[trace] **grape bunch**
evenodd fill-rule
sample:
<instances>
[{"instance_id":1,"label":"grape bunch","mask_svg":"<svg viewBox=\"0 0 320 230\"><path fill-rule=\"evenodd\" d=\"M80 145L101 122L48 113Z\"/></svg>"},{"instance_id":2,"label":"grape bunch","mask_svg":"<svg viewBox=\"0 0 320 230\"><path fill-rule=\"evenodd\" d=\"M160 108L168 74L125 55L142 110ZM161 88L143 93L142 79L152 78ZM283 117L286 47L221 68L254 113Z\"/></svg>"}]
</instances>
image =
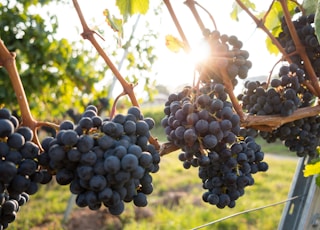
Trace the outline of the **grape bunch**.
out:
<instances>
[{"instance_id":1,"label":"grape bunch","mask_svg":"<svg viewBox=\"0 0 320 230\"><path fill-rule=\"evenodd\" d=\"M315 71L317 76L320 76L320 70L319 66L320 62L319 54L320 50L320 46L317 37L315 33L314 22L315 14L311 14L309 15L301 15L295 20L293 20L293 24L300 40ZM304 67L303 61L299 54L293 54L296 50L296 48L286 22L284 18L282 18L281 23L282 32L280 32L277 38L281 45L285 50L287 54L292 54L288 58L294 63L298 65L298 67L303 69ZM306 77L308 80L308 75Z\"/></svg>"},{"instance_id":2,"label":"grape bunch","mask_svg":"<svg viewBox=\"0 0 320 230\"><path fill-rule=\"evenodd\" d=\"M184 88L181 92L169 95L168 100L165 105L164 111L166 115L161 122L166 132L168 141L182 149L179 158L183 163L184 168L188 169L192 166L199 167L199 176L203 183L203 188L207 190L203 195L203 200L220 208L235 206L235 202L240 196L244 194L244 187L255 183L251 175L259 171L266 171L268 167L267 163L263 162L264 154L261 150L260 146L254 141L253 137L245 136L240 138L240 118L233 110L232 104L227 99L228 97L222 84L210 82L206 84L198 90L191 87Z\"/></svg>"},{"instance_id":3,"label":"grape bunch","mask_svg":"<svg viewBox=\"0 0 320 230\"><path fill-rule=\"evenodd\" d=\"M9 224L13 222L16 218L18 212L20 208L20 206L22 206L29 200L29 196L28 194L23 192L20 196L18 201L16 198L10 198L9 194L1 193L0 200L1 205L0 212L0 229L4 229L8 228Z\"/></svg>"},{"instance_id":4,"label":"grape bunch","mask_svg":"<svg viewBox=\"0 0 320 230\"><path fill-rule=\"evenodd\" d=\"M149 143L150 131L154 126L154 120L151 118L144 118L139 108L134 106L129 108L126 115L118 114L112 119L107 118L103 119L97 115L97 109L94 105L89 105L76 126L68 120L62 122L56 137L47 137L42 141L42 145L45 151L42 155L46 158L42 163L56 173L56 181L61 185L69 185L71 193L76 194L76 204L80 207L84 207L88 206L91 210L97 210L103 205L108 208L109 212L114 215L120 215L124 210L124 202L132 202L137 206L142 207L147 205L147 195L152 193L153 189L151 173L156 173L159 169L160 156L154 145Z\"/></svg>"},{"instance_id":5,"label":"grape bunch","mask_svg":"<svg viewBox=\"0 0 320 230\"><path fill-rule=\"evenodd\" d=\"M318 156L318 152L317 148L320 144L320 116L316 116L312 117L308 117L296 120L292 122L287 123L281 126L277 129L271 132L265 132L261 131L260 136L268 142L270 143L274 142L278 139L282 140L285 146L291 151L296 153L298 157L303 157L307 155L314 157Z\"/></svg>"},{"instance_id":6,"label":"grape bunch","mask_svg":"<svg viewBox=\"0 0 320 230\"><path fill-rule=\"evenodd\" d=\"M207 62L199 64L199 68L201 72L200 79L203 82L208 82L213 81L217 83L223 83L223 78L224 78L221 74L220 70L225 69L228 76L233 85L233 86L237 85L237 76L241 79L247 78L248 70L252 67L252 63L248 59L249 55L248 51L242 49L243 43L234 35L230 36L223 34L216 30L210 32L209 30L205 30L204 33L205 39L208 43L210 48L210 55Z\"/></svg>"},{"instance_id":7,"label":"grape bunch","mask_svg":"<svg viewBox=\"0 0 320 230\"><path fill-rule=\"evenodd\" d=\"M235 207L237 199L245 193L245 187L253 185L254 181L253 174L260 172L264 172L268 170L268 164L263 161L264 157L264 152L261 151L261 147L255 141L253 137L249 136L242 141L236 142L229 147L225 144L221 144L207 154L210 159L210 163L207 167L199 166L199 176L202 180L204 188L208 190L203 195L202 199L210 204L215 205L219 208L223 208L227 206L231 208Z\"/></svg>"},{"instance_id":8,"label":"grape bunch","mask_svg":"<svg viewBox=\"0 0 320 230\"><path fill-rule=\"evenodd\" d=\"M293 63L288 66L285 65L280 68L279 73L279 78L272 79L270 88L265 89L265 85L258 82L251 82L247 81L245 85L246 89L243 94L239 94L238 99L242 102L244 110L251 114L264 115L273 115L290 116L293 112L299 108L310 106L314 100L313 94L305 87L303 85L305 74L303 70L299 68L297 64ZM318 126L317 121L319 121L318 116L299 119L293 122L289 122L270 132L262 131L259 132L260 136L269 143L275 142L278 138L283 141L290 151L296 152L297 156L302 157L307 155L312 156L316 156L319 143L318 139L320 134L318 130Z\"/></svg>"},{"instance_id":9,"label":"grape bunch","mask_svg":"<svg viewBox=\"0 0 320 230\"><path fill-rule=\"evenodd\" d=\"M46 169L42 169L39 164L40 150L38 146L32 142L33 136L33 132L28 127L22 126L19 127L19 120L7 109L3 107L0 111L0 193L0 229L7 228L9 223L15 220L16 215L21 205L25 204L29 196L37 192L39 183L44 184L48 183L52 177L50 173Z\"/></svg>"},{"instance_id":10,"label":"grape bunch","mask_svg":"<svg viewBox=\"0 0 320 230\"><path fill-rule=\"evenodd\" d=\"M290 116L297 108L309 106L313 97L311 93L304 87L302 85L305 75L304 71L295 64L291 64L288 66L285 65L280 68L279 74L279 78L273 78L271 82L271 87L266 89L266 85L256 81L247 81L245 84L245 90L242 94L238 95L238 100L242 102L243 109L250 114L265 115L273 115L278 114L282 116Z\"/></svg>"}]
</instances>

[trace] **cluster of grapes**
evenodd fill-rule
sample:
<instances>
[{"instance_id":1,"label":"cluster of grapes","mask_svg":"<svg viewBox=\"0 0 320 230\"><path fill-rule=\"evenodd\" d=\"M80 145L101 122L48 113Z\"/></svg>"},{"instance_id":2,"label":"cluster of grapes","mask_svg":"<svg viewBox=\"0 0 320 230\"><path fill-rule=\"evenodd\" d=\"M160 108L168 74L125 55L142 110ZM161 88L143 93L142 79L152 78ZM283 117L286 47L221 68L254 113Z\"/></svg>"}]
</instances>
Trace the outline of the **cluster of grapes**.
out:
<instances>
[{"instance_id":1,"label":"cluster of grapes","mask_svg":"<svg viewBox=\"0 0 320 230\"><path fill-rule=\"evenodd\" d=\"M251 114L264 115L273 115L290 116L296 109L304 107L310 106L313 101L314 97L303 84L305 75L304 71L296 64L294 62L288 66L281 66L279 73L279 78L272 79L270 88L265 89L265 85L258 82L246 82L245 86L246 88L243 94L238 95L238 99L242 101L244 110ZM300 119L293 122L287 123L274 130L271 132L260 131L260 136L269 143L274 142L279 138L288 147L290 151L296 152L297 156L302 157L307 155L312 156L318 155L316 150L319 143L319 134L317 121L319 121L318 116L306 118Z\"/></svg>"},{"instance_id":2,"label":"cluster of grapes","mask_svg":"<svg viewBox=\"0 0 320 230\"><path fill-rule=\"evenodd\" d=\"M237 76L241 79L247 78L248 70L252 67L252 63L248 60L249 52L241 49L244 44L235 36L229 36L225 34L220 34L220 32L216 30L211 32L209 30L205 30L204 33L205 39L208 43L210 47L210 55L207 62L200 65L201 73L200 80L203 82L209 82L213 80L217 83L223 83L223 78L219 70L225 69L233 85L233 86L237 85Z\"/></svg>"},{"instance_id":3,"label":"cluster of grapes","mask_svg":"<svg viewBox=\"0 0 320 230\"><path fill-rule=\"evenodd\" d=\"M247 81L245 84L245 89L244 93L238 95L238 100L242 101L242 105L244 110L251 114L264 115L279 114L282 116L290 116L297 108L302 107L309 106L313 96L307 89L302 86L302 82L304 82L305 74L303 70L299 68L296 64L291 64L288 66L281 66L279 73L279 78L273 78L271 82L271 87L266 89L266 85L255 81Z\"/></svg>"},{"instance_id":4,"label":"cluster of grapes","mask_svg":"<svg viewBox=\"0 0 320 230\"><path fill-rule=\"evenodd\" d=\"M40 150L38 146L32 142L33 136L33 132L27 127L23 126L19 127L18 119L10 113L9 109L3 108L0 111L0 223L4 229L15 219L16 213L19 209L19 206L23 205L28 200L28 196L36 193L38 189L38 183L45 184L51 180L52 176L47 170L41 169L38 161L40 156Z\"/></svg>"},{"instance_id":5,"label":"cluster of grapes","mask_svg":"<svg viewBox=\"0 0 320 230\"><path fill-rule=\"evenodd\" d=\"M314 21L315 15L311 14L309 15L302 15L297 19L293 21L294 26L297 33L302 44L303 44L309 59L310 60L315 71L318 77L320 73L319 63L320 65L320 60L319 56L320 50L320 46L317 37L315 33L314 25ZM280 43L285 50L288 55L296 51L296 48L284 17L281 22L282 32L280 32L277 38ZM301 68L303 68L303 62L299 54L295 54L289 56L292 62L296 64Z\"/></svg>"},{"instance_id":6,"label":"cluster of grapes","mask_svg":"<svg viewBox=\"0 0 320 230\"><path fill-rule=\"evenodd\" d=\"M296 120L292 122L287 123L281 126L277 129L271 132L265 132L261 131L259 135L269 143L276 141L278 139L283 140L285 145L291 152L296 152L297 156L302 157L308 155L311 157L316 157L318 154L317 148L320 144L320 116L316 116L312 117L309 117Z\"/></svg>"},{"instance_id":7,"label":"cluster of grapes","mask_svg":"<svg viewBox=\"0 0 320 230\"><path fill-rule=\"evenodd\" d=\"M141 207L147 205L147 194L151 194L153 190L152 179L150 173L156 173L159 169L160 155L153 145L148 142L150 135L150 130L154 127L154 122L152 118L144 118L138 107L132 107L128 109L127 115L118 114L112 119L103 119L97 115L97 107L90 105L83 114L77 126L70 121L65 121L60 124L60 129L55 138L51 137L44 138L42 145L45 151L42 155L48 160L41 162L56 173L56 181L62 185L66 185L70 184L70 191L77 195L76 204L80 207L84 207L88 206L91 210L97 210L103 205L107 207L112 215L120 215L124 210L124 202L132 202L137 206Z\"/></svg>"},{"instance_id":8,"label":"cluster of grapes","mask_svg":"<svg viewBox=\"0 0 320 230\"><path fill-rule=\"evenodd\" d=\"M243 141L239 141L240 125L240 119L238 115L234 113L233 108L231 103L227 101L227 95L222 84L210 82L206 84L198 90L188 87L184 88L181 92L170 95L164 109L166 116L162 119L161 123L165 130L168 141L181 148L183 152L178 157L183 163L184 168L188 169L192 166L199 167L199 176L202 180L203 184L203 188L209 190L203 194L204 201L221 208L235 206L235 200L239 198L244 193L244 187L253 184L253 179L251 174L261 171L266 171L268 167L267 163L263 162L264 154L261 150L259 145L255 143L254 139L248 137Z\"/></svg>"},{"instance_id":9,"label":"cluster of grapes","mask_svg":"<svg viewBox=\"0 0 320 230\"><path fill-rule=\"evenodd\" d=\"M23 192L23 194L22 192L18 201L14 198L10 198L9 194L2 193L0 197L0 202L1 206L0 211L0 229L4 229L8 228L9 224L13 222L16 219L17 213L22 205L23 205L29 200L29 196L28 194Z\"/></svg>"},{"instance_id":10,"label":"cluster of grapes","mask_svg":"<svg viewBox=\"0 0 320 230\"><path fill-rule=\"evenodd\" d=\"M215 205L219 208L223 208L227 206L231 208L236 205L235 201L244 194L246 186L254 185L254 179L252 175L260 171L264 172L268 170L268 164L263 161L264 157L264 153L261 151L261 147L255 141L253 137L249 136L242 141L236 142L231 145L229 149L225 144L219 144L220 146L214 150L209 152L208 156L210 159L210 165L207 167L199 166L199 176L203 182L203 187L209 190L203 194L203 200L213 205Z\"/></svg>"}]
</instances>

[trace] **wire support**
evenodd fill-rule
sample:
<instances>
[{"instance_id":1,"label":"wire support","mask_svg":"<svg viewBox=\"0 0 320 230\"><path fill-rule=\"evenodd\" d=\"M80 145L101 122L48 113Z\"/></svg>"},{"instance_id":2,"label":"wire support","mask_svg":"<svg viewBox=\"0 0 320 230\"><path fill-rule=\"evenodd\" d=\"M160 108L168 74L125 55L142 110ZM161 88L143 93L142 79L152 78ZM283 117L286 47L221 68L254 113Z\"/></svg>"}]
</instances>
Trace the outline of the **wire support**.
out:
<instances>
[{"instance_id":1,"label":"wire support","mask_svg":"<svg viewBox=\"0 0 320 230\"><path fill-rule=\"evenodd\" d=\"M203 228L225 220L236 216L260 210L274 206L275 206L291 201L303 197L301 196L295 196L290 198L289 198L283 201L278 202L271 204L260 207L255 208L246 210L241 212L236 213L222 218L216 220L203 225L197 226L199 227L192 228L192 230L195 230Z\"/></svg>"}]
</instances>

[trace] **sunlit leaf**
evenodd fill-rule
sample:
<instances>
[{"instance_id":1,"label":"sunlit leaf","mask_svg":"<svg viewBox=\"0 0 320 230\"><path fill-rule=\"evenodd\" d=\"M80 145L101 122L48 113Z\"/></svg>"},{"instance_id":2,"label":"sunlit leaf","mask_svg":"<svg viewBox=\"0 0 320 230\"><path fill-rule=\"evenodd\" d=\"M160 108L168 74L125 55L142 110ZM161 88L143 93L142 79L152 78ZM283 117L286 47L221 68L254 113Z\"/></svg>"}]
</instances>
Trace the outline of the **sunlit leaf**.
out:
<instances>
[{"instance_id":1,"label":"sunlit leaf","mask_svg":"<svg viewBox=\"0 0 320 230\"><path fill-rule=\"evenodd\" d=\"M230 14L231 19L238 21L239 20L238 16L239 14L242 10L242 9L238 4L234 3L233 2L232 10Z\"/></svg>"},{"instance_id":2,"label":"sunlit leaf","mask_svg":"<svg viewBox=\"0 0 320 230\"><path fill-rule=\"evenodd\" d=\"M275 27L279 25L280 21L280 17L282 16L282 10L281 6L279 2L275 2L273 5L272 9L268 12L268 14L266 18L265 25L269 30L271 30Z\"/></svg>"},{"instance_id":3,"label":"sunlit leaf","mask_svg":"<svg viewBox=\"0 0 320 230\"><path fill-rule=\"evenodd\" d=\"M238 21L239 20L238 16L240 12L241 14L242 9L235 1L232 6L232 10L230 14L231 18L234 20ZM249 0L242 0L242 3L249 9L255 10L256 8L255 4Z\"/></svg>"},{"instance_id":4,"label":"sunlit leaf","mask_svg":"<svg viewBox=\"0 0 320 230\"><path fill-rule=\"evenodd\" d=\"M269 30L273 30L275 27L279 27L281 20L283 16L283 12L282 7L280 3L276 1L272 6L271 10L269 11L267 16L266 18L265 25ZM292 15L294 14L294 10L296 6L296 4L291 2L288 2L287 5L290 15ZM274 36L278 35L273 33Z\"/></svg>"},{"instance_id":5,"label":"sunlit leaf","mask_svg":"<svg viewBox=\"0 0 320 230\"><path fill-rule=\"evenodd\" d=\"M316 181L316 185L320 187L320 176L319 174L316 178L315 183Z\"/></svg>"},{"instance_id":6,"label":"sunlit leaf","mask_svg":"<svg viewBox=\"0 0 320 230\"><path fill-rule=\"evenodd\" d=\"M166 39L166 45L169 50L173 52L178 52L184 47L184 43L177 38L171 35L167 35L165 39Z\"/></svg>"},{"instance_id":7,"label":"sunlit leaf","mask_svg":"<svg viewBox=\"0 0 320 230\"><path fill-rule=\"evenodd\" d=\"M275 54L275 55L279 54L279 51L277 47L273 44L271 39L268 37L267 36L265 43L266 41L266 46L268 50L271 54Z\"/></svg>"},{"instance_id":8,"label":"sunlit leaf","mask_svg":"<svg viewBox=\"0 0 320 230\"><path fill-rule=\"evenodd\" d=\"M118 7L121 13L125 19L129 16L130 16L137 13L144 14L148 11L149 7L149 0L138 0L140 1L134 0L116 0L116 4Z\"/></svg>"},{"instance_id":9,"label":"sunlit leaf","mask_svg":"<svg viewBox=\"0 0 320 230\"><path fill-rule=\"evenodd\" d=\"M127 66L128 69L134 66L135 64L135 57L133 53L131 52L130 51L127 55L127 59L129 63L128 68Z\"/></svg>"},{"instance_id":10,"label":"sunlit leaf","mask_svg":"<svg viewBox=\"0 0 320 230\"><path fill-rule=\"evenodd\" d=\"M106 21L110 27L111 27L113 31L118 32L119 36L119 37L123 37L123 23L122 19L117 18L113 15L111 15L108 9L105 9L103 13L106 18Z\"/></svg>"},{"instance_id":11,"label":"sunlit leaf","mask_svg":"<svg viewBox=\"0 0 320 230\"><path fill-rule=\"evenodd\" d=\"M311 176L313 175L320 174L320 161L315 162L317 163L311 163L306 165L304 170L303 171L305 177Z\"/></svg>"}]
</instances>

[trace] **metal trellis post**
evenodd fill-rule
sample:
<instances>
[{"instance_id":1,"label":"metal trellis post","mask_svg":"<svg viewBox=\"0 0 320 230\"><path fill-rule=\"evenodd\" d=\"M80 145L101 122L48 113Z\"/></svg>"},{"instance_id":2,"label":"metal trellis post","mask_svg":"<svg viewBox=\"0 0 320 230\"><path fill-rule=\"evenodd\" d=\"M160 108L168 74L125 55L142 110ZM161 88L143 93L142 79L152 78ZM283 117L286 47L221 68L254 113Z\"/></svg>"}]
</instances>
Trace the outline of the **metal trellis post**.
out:
<instances>
[{"instance_id":1,"label":"metal trellis post","mask_svg":"<svg viewBox=\"0 0 320 230\"><path fill-rule=\"evenodd\" d=\"M278 230L320 230L320 189L315 183L315 176L307 178L303 176L303 170L305 165L310 160L307 156L306 158L300 159L297 166L295 175L293 179L290 191L288 197L300 196L300 198L289 201L286 205L283 211L281 220L278 227Z\"/></svg>"}]
</instances>

